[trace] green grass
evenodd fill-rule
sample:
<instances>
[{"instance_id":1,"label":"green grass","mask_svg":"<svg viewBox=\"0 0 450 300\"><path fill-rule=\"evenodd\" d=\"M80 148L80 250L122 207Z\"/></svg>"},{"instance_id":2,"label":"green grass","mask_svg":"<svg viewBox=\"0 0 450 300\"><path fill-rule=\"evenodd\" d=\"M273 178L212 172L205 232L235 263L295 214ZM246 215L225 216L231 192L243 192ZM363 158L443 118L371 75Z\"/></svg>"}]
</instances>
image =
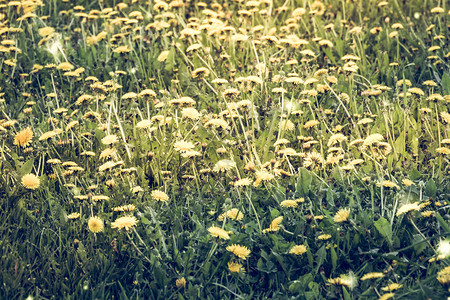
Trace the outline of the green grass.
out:
<instances>
[{"instance_id":1,"label":"green grass","mask_svg":"<svg viewBox=\"0 0 450 300\"><path fill-rule=\"evenodd\" d=\"M138 1L102 1L48 1L17 7L17 2L0 3L1 34L0 59L0 256L1 299L232 299L389 299L388 283L402 285L390 295L395 299L442 299L449 296L448 252L450 181L449 173L450 133L449 13L446 1L322 1L294 1L254 2L224 1L206 4L200 1L161 3ZM252 252L244 260L226 249L233 244L245 246ZM129 230L115 228L122 216L134 216L139 223L129 225ZM105 226L97 232L87 225L92 216L98 216ZM222 228L227 239L216 238L207 230L214 226ZM294 245L304 245L307 251L300 255L289 253ZM38 175L39 183L21 181L29 173ZM360 280L371 271L381 278ZM231 272L230 263L239 264L240 272ZM231 210L238 210L243 217L234 219ZM34 133L27 137L26 127ZM71 63L66 70L61 63Z\"/></svg>"}]
</instances>

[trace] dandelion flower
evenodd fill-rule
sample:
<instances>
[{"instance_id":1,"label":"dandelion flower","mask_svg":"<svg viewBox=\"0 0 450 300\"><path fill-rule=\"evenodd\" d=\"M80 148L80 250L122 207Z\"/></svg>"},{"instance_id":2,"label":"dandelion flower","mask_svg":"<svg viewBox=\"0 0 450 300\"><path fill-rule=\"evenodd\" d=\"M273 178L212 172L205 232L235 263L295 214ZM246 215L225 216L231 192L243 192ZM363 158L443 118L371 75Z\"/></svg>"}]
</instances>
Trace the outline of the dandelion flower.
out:
<instances>
[{"instance_id":1,"label":"dandelion flower","mask_svg":"<svg viewBox=\"0 0 450 300\"><path fill-rule=\"evenodd\" d=\"M72 213L68 215L67 218L70 219L76 219L80 217L80 214L78 213Z\"/></svg>"},{"instance_id":2,"label":"dandelion flower","mask_svg":"<svg viewBox=\"0 0 450 300\"><path fill-rule=\"evenodd\" d=\"M332 236L329 234L322 234L317 237L319 240L327 240L331 238Z\"/></svg>"},{"instance_id":3,"label":"dandelion flower","mask_svg":"<svg viewBox=\"0 0 450 300\"><path fill-rule=\"evenodd\" d=\"M208 232L209 232L211 236L220 238L226 240L230 239L230 237L228 233L223 229L219 227L215 226L212 226L208 228Z\"/></svg>"},{"instance_id":4,"label":"dandelion flower","mask_svg":"<svg viewBox=\"0 0 450 300\"><path fill-rule=\"evenodd\" d=\"M22 184L25 188L34 190L38 188L40 185L40 179L35 175L30 173L25 175L21 178Z\"/></svg>"},{"instance_id":5,"label":"dandelion flower","mask_svg":"<svg viewBox=\"0 0 450 300\"><path fill-rule=\"evenodd\" d=\"M415 185L415 183L409 179L406 178L402 180L402 183L406 186L408 187L412 185Z\"/></svg>"},{"instance_id":6,"label":"dandelion flower","mask_svg":"<svg viewBox=\"0 0 450 300\"><path fill-rule=\"evenodd\" d=\"M14 139L14 145L16 145L25 148L29 146L32 140L33 136L33 132L31 128L32 127L28 127L18 133L17 133Z\"/></svg>"},{"instance_id":7,"label":"dandelion flower","mask_svg":"<svg viewBox=\"0 0 450 300\"><path fill-rule=\"evenodd\" d=\"M75 68L71 63L67 62L64 62L60 63L57 67L57 69L59 69L63 71L69 71L74 69Z\"/></svg>"},{"instance_id":8,"label":"dandelion flower","mask_svg":"<svg viewBox=\"0 0 450 300\"><path fill-rule=\"evenodd\" d=\"M38 34L42 37L46 37L52 35L55 31L56 30L52 27L43 27L38 30Z\"/></svg>"},{"instance_id":9,"label":"dandelion flower","mask_svg":"<svg viewBox=\"0 0 450 300\"><path fill-rule=\"evenodd\" d=\"M164 50L166 51L161 52L158 57L157 60L160 62L164 62L167 58L170 52L168 50Z\"/></svg>"},{"instance_id":10,"label":"dandelion flower","mask_svg":"<svg viewBox=\"0 0 450 300\"><path fill-rule=\"evenodd\" d=\"M340 209L333 218L334 222L339 223L347 221L350 213L350 209L348 208L344 209Z\"/></svg>"},{"instance_id":11,"label":"dandelion flower","mask_svg":"<svg viewBox=\"0 0 450 300\"><path fill-rule=\"evenodd\" d=\"M194 148L194 144L190 142L183 141L179 141L174 143L174 147L176 151L183 152L191 150Z\"/></svg>"},{"instance_id":12,"label":"dandelion flower","mask_svg":"<svg viewBox=\"0 0 450 300\"><path fill-rule=\"evenodd\" d=\"M384 277L384 274L380 272L370 272L372 273L368 273L364 275L359 279L362 281L364 281L369 279L373 279L380 278Z\"/></svg>"},{"instance_id":13,"label":"dandelion flower","mask_svg":"<svg viewBox=\"0 0 450 300\"><path fill-rule=\"evenodd\" d=\"M248 178L243 178L241 179L240 179L235 182L234 181L234 186L236 187L245 186L249 186L252 182L252 180Z\"/></svg>"},{"instance_id":14,"label":"dandelion flower","mask_svg":"<svg viewBox=\"0 0 450 300\"><path fill-rule=\"evenodd\" d=\"M183 118L185 118L193 120L198 120L201 116L201 115L195 108L189 107L188 108L184 108L181 112ZM227 125L228 127L228 124Z\"/></svg>"},{"instance_id":15,"label":"dandelion flower","mask_svg":"<svg viewBox=\"0 0 450 300\"><path fill-rule=\"evenodd\" d=\"M164 192L159 190L155 190L151 192L151 198L157 201L166 202L169 200L169 196Z\"/></svg>"},{"instance_id":16,"label":"dandelion flower","mask_svg":"<svg viewBox=\"0 0 450 300\"><path fill-rule=\"evenodd\" d=\"M386 300L391 298L395 296L395 294L393 293L388 293L384 294L380 297L379 296L378 300Z\"/></svg>"},{"instance_id":17,"label":"dandelion flower","mask_svg":"<svg viewBox=\"0 0 450 300\"><path fill-rule=\"evenodd\" d=\"M176 280L176 287L179 288L183 287L183 289L186 285L186 280L183 276L182 278Z\"/></svg>"},{"instance_id":18,"label":"dandelion flower","mask_svg":"<svg viewBox=\"0 0 450 300\"><path fill-rule=\"evenodd\" d=\"M263 170L261 171L256 172L256 179L252 186L256 187L260 185L259 184L263 181L269 181L274 179L275 177L274 175L268 172L268 171Z\"/></svg>"},{"instance_id":19,"label":"dandelion flower","mask_svg":"<svg viewBox=\"0 0 450 300\"><path fill-rule=\"evenodd\" d=\"M93 216L95 217L91 217L88 222L88 227L91 232L96 233L102 232L104 229L104 225L103 220L102 220L97 216Z\"/></svg>"},{"instance_id":20,"label":"dandelion flower","mask_svg":"<svg viewBox=\"0 0 450 300\"><path fill-rule=\"evenodd\" d=\"M275 232L279 230L280 229L280 225L283 219L283 216L280 216L272 220L270 227L269 225L269 228L263 230L263 233L270 232Z\"/></svg>"},{"instance_id":21,"label":"dandelion flower","mask_svg":"<svg viewBox=\"0 0 450 300\"><path fill-rule=\"evenodd\" d=\"M150 120L143 120L141 121L136 124L136 128L138 128L142 129L150 127L152 125L152 121Z\"/></svg>"},{"instance_id":22,"label":"dandelion flower","mask_svg":"<svg viewBox=\"0 0 450 300\"><path fill-rule=\"evenodd\" d=\"M297 201L293 200L285 200L280 203L280 206L287 208L294 208L298 206L298 205Z\"/></svg>"},{"instance_id":23,"label":"dandelion flower","mask_svg":"<svg viewBox=\"0 0 450 300\"><path fill-rule=\"evenodd\" d=\"M289 254L300 255L301 255L307 252L307 247L304 245L295 245L289 250Z\"/></svg>"},{"instance_id":24,"label":"dandelion flower","mask_svg":"<svg viewBox=\"0 0 450 300\"><path fill-rule=\"evenodd\" d=\"M373 135L369 135L364 141L364 146L372 146L372 145L381 141L385 139L384 138L381 134L371 134Z\"/></svg>"},{"instance_id":25,"label":"dandelion flower","mask_svg":"<svg viewBox=\"0 0 450 300\"><path fill-rule=\"evenodd\" d=\"M243 272L245 271L242 264L235 262L228 262L228 268L231 273L236 273Z\"/></svg>"},{"instance_id":26,"label":"dandelion flower","mask_svg":"<svg viewBox=\"0 0 450 300\"><path fill-rule=\"evenodd\" d=\"M121 45L123 46L119 46L113 50L113 52L122 54L123 53L127 53L131 51L130 47L127 45Z\"/></svg>"},{"instance_id":27,"label":"dandelion flower","mask_svg":"<svg viewBox=\"0 0 450 300\"><path fill-rule=\"evenodd\" d=\"M328 279L328 284L333 285L340 285L349 287L351 289L355 288L357 285L357 279L355 275L351 272L348 274L341 274L340 277Z\"/></svg>"},{"instance_id":28,"label":"dandelion flower","mask_svg":"<svg viewBox=\"0 0 450 300\"><path fill-rule=\"evenodd\" d=\"M129 230L139 222L134 216L124 216L117 219L113 222L111 224L111 228L118 228L119 230L123 228L128 231Z\"/></svg>"},{"instance_id":29,"label":"dandelion flower","mask_svg":"<svg viewBox=\"0 0 450 300\"><path fill-rule=\"evenodd\" d=\"M447 266L447 267L443 269L437 273L437 279L442 285L446 285L450 284L450 266Z\"/></svg>"},{"instance_id":30,"label":"dandelion flower","mask_svg":"<svg viewBox=\"0 0 450 300\"><path fill-rule=\"evenodd\" d=\"M231 245L226 247L226 250L232 253L238 257L244 260L249 256L251 252L247 247L239 245L233 244Z\"/></svg>"},{"instance_id":31,"label":"dandelion flower","mask_svg":"<svg viewBox=\"0 0 450 300\"><path fill-rule=\"evenodd\" d=\"M197 77L201 78L206 77L208 76L210 72L207 68L203 67L200 67L191 72L193 73L191 74L193 78L197 78Z\"/></svg>"},{"instance_id":32,"label":"dandelion flower","mask_svg":"<svg viewBox=\"0 0 450 300\"><path fill-rule=\"evenodd\" d=\"M419 207L418 202L413 203L407 204L406 204L400 207L397 211L396 215L397 217L401 215L405 214L411 211L419 211L420 209L420 205Z\"/></svg>"},{"instance_id":33,"label":"dandelion flower","mask_svg":"<svg viewBox=\"0 0 450 300\"><path fill-rule=\"evenodd\" d=\"M118 139L116 135L109 135L105 136L105 137L101 139L101 142L105 145L110 145L118 142Z\"/></svg>"},{"instance_id":34,"label":"dandelion flower","mask_svg":"<svg viewBox=\"0 0 450 300\"><path fill-rule=\"evenodd\" d=\"M279 128L280 130L284 130L284 129L288 131L291 131L295 129L295 126L293 122L289 120L281 120L279 124Z\"/></svg>"},{"instance_id":35,"label":"dandelion flower","mask_svg":"<svg viewBox=\"0 0 450 300\"><path fill-rule=\"evenodd\" d=\"M402 287L403 285L396 283L392 283L386 286L387 287L382 287L381 290L386 291L393 291L398 289Z\"/></svg>"},{"instance_id":36,"label":"dandelion flower","mask_svg":"<svg viewBox=\"0 0 450 300\"><path fill-rule=\"evenodd\" d=\"M58 135L62 133L63 131L64 130L57 128L59 129L57 129L43 133L39 138L39 141L43 141L49 139Z\"/></svg>"},{"instance_id":37,"label":"dandelion flower","mask_svg":"<svg viewBox=\"0 0 450 300\"><path fill-rule=\"evenodd\" d=\"M215 164L215 165L213 169L214 172L224 172L233 168L236 167L236 163L234 161L226 159L224 159L219 161Z\"/></svg>"}]
</instances>

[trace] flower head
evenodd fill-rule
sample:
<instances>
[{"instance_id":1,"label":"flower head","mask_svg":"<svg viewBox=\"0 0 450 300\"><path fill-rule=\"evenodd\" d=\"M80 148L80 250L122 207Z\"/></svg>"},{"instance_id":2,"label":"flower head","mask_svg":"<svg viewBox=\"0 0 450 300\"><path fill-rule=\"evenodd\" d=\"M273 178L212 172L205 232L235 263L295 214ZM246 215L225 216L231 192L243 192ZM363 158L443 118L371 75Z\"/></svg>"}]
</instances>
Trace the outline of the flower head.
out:
<instances>
[{"instance_id":1,"label":"flower head","mask_svg":"<svg viewBox=\"0 0 450 300\"><path fill-rule=\"evenodd\" d=\"M97 216L93 216L95 217L91 217L88 222L88 227L91 232L96 233L102 232L104 229L104 225L103 220L102 220Z\"/></svg>"},{"instance_id":2,"label":"flower head","mask_svg":"<svg viewBox=\"0 0 450 300\"><path fill-rule=\"evenodd\" d=\"M340 209L333 218L334 222L339 223L347 221L350 213L350 209L348 208L344 209Z\"/></svg>"},{"instance_id":3,"label":"flower head","mask_svg":"<svg viewBox=\"0 0 450 300\"><path fill-rule=\"evenodd\" d=\"M28 147L28 146L31 142L33 137L33 132L31 128L32 127L28 127L18 133L17 133L14 139L14 145L17 145L23 147L23 148Z\"/></svg>"},{"instance_id":4,"label":"flower head","mask_svg":"<svg viewBox=\"0 0 450 300\"><path fill-rule=\"evenodd\" d=\"M249 256L251 252L247 247L239 245L233 244L231 245L226 247L226 250L232 253L238 257L244 260Z\"/></svg>"},{"instance_id":5,"label":"flower head","mask_svg":"<svg viewBox=\"0 0 450 300\"><path fill-rule=\"evenodd\" d=\"M307 247L304 245L295 245L289 250L289 254L300 255L301 255L307 252Z\"/></svg>"},{"instance_id":6,"label":"flower head","mask_svg":"<svg viewBox=\"0 0 450 300\"><path fill-rule=\"evenodd\" d=\"M30 173L25 175L24 175L21 180L23 185L25 188L34 190L38 188L40 184L40 179L35 175Z\"/></svg>"},{"instance_id":7,"label":"flower head","mask_svg":"<svg viewBox=\"0 0 450 300\"><path fill-rule=\"evenodd\" d=\"M215 226L212 226L208 228L208 232L212 235L211 236L220 238L226 240L230 239L228 232L219 227Z\"/></svg>"},{"instance_id":8,"label":"flower head","mask_svg":"<svg viewBox=\"0 0 450 300\"><path fill-rule=\"evenodd\" d=\"M125 216L117 219L113 222L111 224L111 228L116 228L120 229L124 228L128 231L129 230L139 222L134 216Z\"/></svg>"},{"instance_id":9,"label":"flower head","mask_svg":"<svg viewBox=\"0 0 450 300\"><path fill-rule=\"evenodd\" d=\"M359 279L362 281L364 281L369 279L373 279L380 278L384 277L384 274L380 272L370 272L372 273L368 273L364 275Z\"/></svg>"},{"instance_id":10,"label":"flower head","mask_svg":"<svg viewBox=\"0 0 450 300\"><path fill-rule=\"evenodd\" d=\"M235 262L229 262L228 264L228 268L230 272L234 273L245 272L245 269L244 269L242 264Z\"/></svg>"},{"instance_id":11,"label":"flower head","mask_svg":"<svg viewBox=\"0 0 450 300\"><path fill-rule=\"evenodd\" d=\"M163 202L165 202L169 200L169 196L164 192L159 190L155 190L151 192L151 195L152 199Z\"/></svg>"},{"instance_id":12,"label":"flower head","mask_svg":"<svg viewBox=\"0 0 450 300\"><path fill-rule=\"evenodd\" d=\"M406 204L400 207L397 211L396 215L397 217L403 214L405 214L411 211L419 211L420 209L420 205L419 207L418 202L413 203L407 204Z\"/></svg>"},{"instance_id":13,"label":"flower head","mask_svg":"<svg viewBox=\"0 0 450 300\"><path fill-rule=\"evenodd\" d=\"M67 218L70 219L76 219L80 217L80 214L78 213L72 213L68 215Z\"/></svg>"}]
</instances>

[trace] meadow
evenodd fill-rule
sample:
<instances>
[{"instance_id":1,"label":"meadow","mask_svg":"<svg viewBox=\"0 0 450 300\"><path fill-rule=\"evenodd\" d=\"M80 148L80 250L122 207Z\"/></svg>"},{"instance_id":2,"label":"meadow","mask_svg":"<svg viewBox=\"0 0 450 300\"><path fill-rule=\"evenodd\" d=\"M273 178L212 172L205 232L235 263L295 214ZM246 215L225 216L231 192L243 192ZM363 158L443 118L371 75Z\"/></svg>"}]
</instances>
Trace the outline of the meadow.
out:
<instances>
[{"instance_id":1,"label":"meadow","mask_svg":"<svg viewBox=\"0 0 450 300\"><path fill-rule=\"evenodd\" d=\"M432 299L445 299L450 296L450 91L449 2L444 0L223 0L211 1L77 0L0 0L0 299Z\"/></svg>"}]
</instances>

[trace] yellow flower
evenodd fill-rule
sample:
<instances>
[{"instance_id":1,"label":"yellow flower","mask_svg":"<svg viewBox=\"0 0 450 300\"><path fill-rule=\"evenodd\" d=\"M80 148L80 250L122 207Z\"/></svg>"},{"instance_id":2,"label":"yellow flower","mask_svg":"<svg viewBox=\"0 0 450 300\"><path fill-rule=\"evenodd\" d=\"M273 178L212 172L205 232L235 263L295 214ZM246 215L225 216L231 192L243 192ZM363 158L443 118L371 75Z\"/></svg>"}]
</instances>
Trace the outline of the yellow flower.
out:
<instances>
[{"instance_id":1,"label":"yellow flower","mask_svg":"<svg viewBox=\"0 0 450 300\"><path fill-rule=\"evenodd\" d=\"M164 62L167 58L169 54L169 52L170 51L166 50L162 52L161 52L157 59L160 62Z\"/></svg>"},{"instance_id":2,"label":"yellow flower","mask_svg":"<svg viewBox=\"0 0 450 300\"><path fill-rule=\"evenodd\" d=\"M152 124L151 120L143 120L141 121L136 124L136 128L140 128L141 129L150 127Z\"/></svg>"},{"instance_id":3,"label":"yellow flower","mask_svg":"<svg viewBox=\"0 0 450 300\"><path fill-rule=\"evenodd\" d=\"M279 128L280 130L284 130L284 129L288 131L291 131L295 129L295 126L293 122L289 120L282 120L279 124Z\"/></svg>"},{"instance_id":4,"label":"yellow flower","mask_svg":"<svg viewBox=\"0 0 450 300\"><path fill-rule=\"evenodd\" d=\"M28 146L31 142L33 137L33 132L31 128L32 127L28 127L18 133L17 133L14 139L14 145L17 145L23 147L23 148L28 147Z\"/></svg>"},{"instance_id":5,"label":"yellow flower","mask_svg":"<svg viewBox=\"0 0 450 300\"><path fill-rule=\"evenodd\" d=\"M340 209L333 218L334 222L339 223L347 221L350 213L350 209L348 208L344 209Z\"/></svg>"},{"instance_id":6,"label":"yellow flower","mask_svg":"<svg viewBox=\"0 0 450 300\"><path fill-rule=\"evenodd\" d=\"M210 72L207 68L203 67L199 67L201 68L198 68L193 71L192 72L192 76L193 78L202 77L206 77L208 76Z\"/></svg>"},{"instance_id":7,"label":"yellow flower","mask_svg":"<svg viewBox=\"0 0 450 300\"><path fill-rule=\"evenodd\" d=\"M163 202L165 202L169 200L169 196L164 192L159 190L155 190L151 192L151 197L155 200Z\"/></svg>"},{"instance_id":8,"label":"yellow flower","mask_svg":"<svg viewBox=\"0 0 450 300\"><path fill-rule=\"evenodd\" d=\"M184 277L180 277L182 278L176 280L176 287L179 288L183 287L183 289L186 285L186 279Z\"/></svg>"},{"instance_id":9,"label":"yellow flower","mask_svg":"<svg viewBox=\"0 0 450 300\"><path fill-rule=\"evenodd\" d=\"M182 140L174 143L174 147L176 151L183 152L191 150L194 148L194 144L191 142L187 142Z\"/></svg>"},{"instance_id":10,"label":"yellow flower","mask_svg":"<svg viewBox=\"0 0 450 300\"><path fill-rule=\"evenodd\" d=\"M280 228L279 224L280 225L283 219L283 216L278 216L280 217L275 218L271 223L270 227L266 229L263 230L263 233L270 232L275 232L279 230Z\"/></svg>"},{"instance_id":11,"label":"yellow flower","mask_svg":"<svg viewBox=\"0 0 450 300\"><path fill-rule=\"evenodd\" d=\"M111 224L111 228L116 228L120 229L124 228L128 231L129 230L139 222L134 216L125 216L117 219L113 222ZM128 209L128 208L129 207L125 208Z\"/></svg>"},{"instance_id":12,"label":"yellow flower","mask_svg":"<svg viewBox=\"0 0 450 300\"><path fill-rule=\"evenodd\" d=\"M40 184L40 179L35 175L30 173L25 175L24 175L21 180L23 185L25 188L34 190L38 188Z\"/></svg>"},{"instance_id":13,"label":"yellow flower","mask_svg":"<svg viewBox=\"0 0 450 300\"><path fill-rule=\"evenodd\" d=\"M226 240L230 239L228 232L219 227L215 226L212 226L208 228L208 232L212 235L211 236L220 238Z\"/></svg>"},{"instance_id":14,"label":"yellow flower","mask_svg":"<svg viewBox=\"0 0 450 300\"><path fill-rule=\"evenodd\" d=\"M91 217L88 222L88 227L91 232L96 233L102 232L104 230L104 226L103 219L102 221L99 217L95 216L96 217Z\"/></svg>"},{"instance_id":15,"label":"yellow flower","mask_svg":"<svg viewBox=\"0 0 450 300\"><path fill-rule=\"evenodd\" d=\"M121 45L123 46L119 46L113 50L113 52L118 53L127 53L131 51L130 47L127 45Z\"/></svg>"},{"instance_id":16,"label":"yellow flower","mask_svg":"<svg viewBox=\"0 0 450 300\"><path fill-rule=\"evenodd\" d=\"M443 269L437 273L437 279L442 285L446 285L450 284L450 266L447 266L447 267Z\"/></svg>"},{"instance_id":17,"label":"yellow flower","mask_svg":"<svg viewBox=\"0 0 450 300\"><path fill-rule=\"evenodd\" d=\"M236 181L234 184L235 187L246 186L250 185L252 182L252 180L248 178L243 178Z\"/></svg>"},{"instance_id":18,"label":"yellow flower","mask_svg":"<svg viewBox=\"0 0 450 300\"><path fill-rule=\"evenodd\" d=\"M42 37L46 37L53 34L55 31L56 30L52 27L43 27L38 30L39 35Z\"/></svg>"},{"instance_id":19,"label":"yellow flower","mask_svg":"<svg viewBox=\"0 0 450 300\"><path fill-rule=\"evenodd\" d=\"M59 129L57 129L43 133L39 138L39 141L43 141L49 139L58 135L62 133L63 131L64 130L57 128Z\"/></svg>"},{"instance_id":20,"label":"yellow flower","mask_svg":"<svg viewBox=\"0 0 450 300\"><path fill-rule=\"evenodd\" d=\"M392 283L386 286L387 287L382 287L381 290L386 291L393 291L402 287L403 285L396 283Z\"/></svg>"},{"instance_id":21,"label":"yellow flower","mask_svg":"<svg viewBox=\"0 0 450 300\"><path fill-rule=\"evenodd\" d=\"M317 238L320 240L327 240L331 238L332 236L329 234L321 234L323 235L319 235Z\"/></svg>"},{"instance_id":22,"label":"yellow flower","mask_svg":"<svg viewBox=\"0 0 450 300\"><path fill-rule=\"evenodd\" d=\"M232 253L238 257L244 260L249 256L251 252L247 247L239 245L233 244L231 245L226 247L226 250Z\"/></svg>"},{"instance_id":23,"label":"yellow flower","mask_svg":"<svg viewBox=\"0 0 450 300\"><path fill-rule=\"evenodd\" d=\"M378 298L378 300L386 300L391 298L394 297L395 294L393 293L387 293Z\"/></svg>"},{"instance_id":24,"label":"yellow flower","mask_svg":"<svg viewBox=\"0 0 450 300\"><path fill-rule=\"evenodd\" d=\"M396 215L397 217L403 214L405 214L411 211L419 211L420 209L420 205L419 207L418 202L413 203L407 204L406 204L399 208L397 211Z\"/></svg>"},{"instance_id":25,"label":"yellow flower","mask_svg":"<svg viewBox=\"0 0 450 300\"><path fill-rule=\"evenodd\" d=\"M193 120L198 120L201 116L201 115L195 108L189 107L188 108L184 108L181 112L183 118L187 118Z\"/></svg>"},{"instance_id":26,"label":"yellow flower","mask_svg":"<svg viewBox=\"0 0 450 300\"><path fill-rule=\"evenodd\" d=\"M298 202L297 204L296 200L285 200L280 203L280 206L288 208L294 208L298 206Z\"/></svg>"},{"instance_id":27,"label":"yellow flower","mask_svg":"<svg viewBox=\"0 0 450 300\"><path fill-rule=\"evenodd\" d=\"M395 188L399 189L399 186L393 182L388 180L384 180L380 183L377 183L377 186L382 186L390 188Z\"/></svg>"},{"instance_id":28,"label":"yellow flower","mask_svg":"<svg viewBox=\"0 0 450 300\"><path fill-rule=\"evenodd\" d=\"M72 213L68 215L67 218L70 219L76 219L80 217L80 214L78 213Z\"/></svg>"},{"instance_id":29,"label":"yellow flower","mask_svg":"<svg viewBox=\"0 0 450 300\"><path fill-rule=\"evenodd\" d=\"M57 66L57 70L58 69L65 71L69 71L75 68L71 63L67 62L63 62L61 63Z\"/></svg>"},{"instance_id":30,"label":"yellow flower","mask_svg":"<svg viewBox=\"0 0 450 300\"><path fill-rule=\"evenodd\" d=\"M300 255L303 254L307 252L307 247L304 245L297 245L293 246L289 251L289 255L290 254Z\"/></svg>"},{"instance_id":31,"label":"yellow flower","mask_svg":"<svg viewBox=\"0 0 450 300\"><path fill-rule=\"evenodd\" d=\"M408 187L412 185L415 185L415 183L409 179L406 179L406 178L402 180L402 183L406 186Z\"/></svg>"},{"instance_id":32,"label":"yellow flower","mask_svg":"<svg viewBox=\"0 0 450 300\"><path fill-rule=\"evenodd\" d=\"M101 139L101 142L105 145L110 145L118 142L118 139L116 135L109 135L105 136L105 137Z\"/></svg>"},{"instance_id":33,"label":"yellow flower","mask_svg":"<svg viewBox=\"0 0 450 300\"><path fill-rule=\"evenodd\" d=\"M236 208L232 208L226 212L227 217L233 220L242 220L243 218L243 213L241 212Z\"/></svg>"},{"instance_id":34,"label":"yellow flower","mask_svg":"<svg viewBox=\"0 0 450 300\"><path fill-rule=\"evenodd\" d=\"M372 273L368 273L362 276L360 280L363 281L370 279L373 279L380 278L384 277L384 274L380 272L370 272Z\"/></svg>"},{"instance_id":35,"label":"yellow flower","mask_svg":"<svg viewBox=\"0 0 450 300\"><path fill-rule=\"evenodd\" d=\"M242 265L242 264L234 262L229 262L228 264L228 268L230 272L234 273L245 272L245 270Z\"/></svg>"}]
</instances>

